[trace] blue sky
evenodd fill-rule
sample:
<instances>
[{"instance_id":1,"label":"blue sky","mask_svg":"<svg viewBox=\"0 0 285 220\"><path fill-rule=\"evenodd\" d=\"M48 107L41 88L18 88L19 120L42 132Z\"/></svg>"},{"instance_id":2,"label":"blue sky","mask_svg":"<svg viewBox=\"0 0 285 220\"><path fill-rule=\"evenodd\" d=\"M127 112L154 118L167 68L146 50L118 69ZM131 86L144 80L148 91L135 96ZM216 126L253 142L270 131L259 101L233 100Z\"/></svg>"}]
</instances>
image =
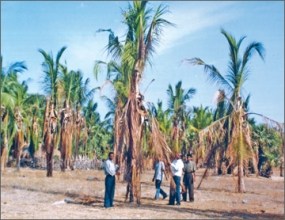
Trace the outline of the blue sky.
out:
<instances>
[{"instance_id":1,"label":"blue sky","mask_svg":"<svg viewBox=\"0 0 285 220\"><path fill-rule=\"evenodd\" d=\"M181 60L187 58L198 57L207 63L215 65L224 76L226 74L229 57L229 52L227 40L221 33L221 27L238 39L243 36L247 36L242 43L241 53L252 40L262 42L266 50L265 63L256 55L251 59L250 66L251 74L249 79L244 86L244 96L251 94L250 105L250 111L258 113L280 122L284 122L284 1L199 1L164 1L163 4L169 6L170 14L164 15L166 19L175 24L175 28L171 27L166 29L163 34L161 43L153 57L153 68L147 66L141 86L141 92L143 92L151 80L155 79L146 92L144 97L147 101L157 103L158 99L162 100L165 110L167 106L167 90L169 83L174 87L181 80L183 89L196 88L197 92L187 106L207 106L215 109L214 95L219 88L209 83L201 67L196 67L185 65L180 65ZM3 66L8 67L12 62L25 61L29 70L20 76L21 81L30 78L29 85L29 93L44 93L40 81L43 73L41 66L44 57L38 52L39 47L54 56L64 46L68 46L61 59L62 63L66 61L69 70L82 70L85 78L90 77L92 87L102 86L106 78L103 72L97 82L93 76L93 69L95 60L108 61L107 55L104 50L108 40L108 33L94 33L101 28L107 29L111 28L119 37L123 37L126 30L125 25L121 23L122 19L121 9L126 9L128 1L29 1L1 1L1 54L3 58ZM94 97L94 101L98 103L98 110L102 118L109 111L97 92ZM111 86L105 86L101 94L111 96ZM150 1L148 5L155 8L162 2L156 1ZM257 122L261 122L260 118L256 117Z\"/></svg>"}]
</instances>

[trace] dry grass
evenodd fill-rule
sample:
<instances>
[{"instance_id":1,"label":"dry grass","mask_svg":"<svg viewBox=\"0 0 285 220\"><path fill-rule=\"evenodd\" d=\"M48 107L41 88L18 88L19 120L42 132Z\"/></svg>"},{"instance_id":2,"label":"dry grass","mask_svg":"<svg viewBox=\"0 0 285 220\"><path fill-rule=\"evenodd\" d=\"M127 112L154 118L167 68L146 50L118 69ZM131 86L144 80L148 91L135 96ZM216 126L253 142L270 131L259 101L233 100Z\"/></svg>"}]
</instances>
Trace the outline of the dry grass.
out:
<instances>
[{"instance_id":1,"label":"dry grass","mask_svg":"<svg viewBox=\"0 0 285 220\"><path fill-rule=\"evenodd\" d=\"M104 190L104 176L103 171L93 170L88 171L84 170L76 170L72 171L68 170L64 173L57 171L53 171L53 178L46 178L46 170L33 170L29 168L24 168L19 172L15 172L13 168L9 168L1 175L1 219L84 219L95 219L93 218L108 219L164 219L231 218L267 218L284 219L284 179L277 176L279 171L270 179L260 177L258 178L251 177L245 178L247 192L240 194L234 193L234 186L232 176L210 176L203 180L200 190L195 190L195 203L183 202L179 207L167 205L168 201L161 199L154 202L155 187L152 181L153 171L146 171L142 176L142 204L139 206L125 202L126 183L116 182L115 207L110 209L103 208ZM169 192L169 181L164 181L162 187L165 191ZM202 175L203 169L197 170L197 184Z\"/></svg>"}]
</instances>

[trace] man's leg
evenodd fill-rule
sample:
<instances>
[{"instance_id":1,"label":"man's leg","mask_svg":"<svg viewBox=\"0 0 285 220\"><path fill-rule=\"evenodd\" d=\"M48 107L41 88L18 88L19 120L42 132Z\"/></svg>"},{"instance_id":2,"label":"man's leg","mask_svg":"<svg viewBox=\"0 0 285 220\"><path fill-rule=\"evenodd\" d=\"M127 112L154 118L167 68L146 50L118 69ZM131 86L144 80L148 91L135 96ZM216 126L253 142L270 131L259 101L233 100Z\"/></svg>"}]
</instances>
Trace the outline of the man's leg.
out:
<instances>
[{"instance_id":1,"label":"man's leg","mask_svg":"<svg viewBox=\"0 0 285 220\"><path fill-rule=\"evenodd\" d=\"M190 175L189 188L189 196L190 202L194 202L194 181L193 174Z\"/></svg>"},{"instance_id":2,"label":"man's leg","mask_svg":"<svg viewBox=\"0 0 285 220\"><path fill-rule=\"evenodd\" d=\"M111 177L107 175L105 179L105 192L104 203L104 207L106 207L106 208L111 206L111 186L112 188L111 181Z\"/></svg>"},{"instance_id":3,"label":"man's leg","mask_svg":"<svg viewBox=\"0 0 285 220\"><path fill-rule=\"evenodd\" d=\"M183 183L184 181L185 190L186 190L182 195L183 197L183 201L187 201L187 191L189 191L189 178L186 173L184 176Z\"/></svg>"},{"instance_id":4,"label":"man's leg","mask_svg":"<svg viewBox=\"0 0 285 220\"><path fill-rule=\"evenodd\" d=\"M159 185L160 193L163 197L164 200L167 196L167 194L161 187L161 185L162 181L160 181Z\"/></svg>"},{"instance_id":5,"label":"man's leg","mask_svg":"<svg viewBox=\"0 0 285 220\"><path fill-rule=\"evenodd\" d=\"M194 202L194 183L191 183L189 187L190 187L189 194L190 202Z\"/></svg>"},{"instance_id":6,"label":"man's leg","mask_svg":"<svg viewBox=\"0 0 285 220\"><path fill-rule=\"evenodd\" d=\"M109 207L110 206L109 203L110 205L109 199L109 195L108 180L108 176L106 176L105 181L105 190L104 203L104 207Z\"/></svg>"},{"instance_id":7,"label":"man's leg","mask_svg":"<svg viewBox=\"0 0 285 220\"><path fill-rule=\"evenodd\" d=\"M177 205L180 205L180 180L181 178L177 176L174 176L174 180L176 185L176 189L175 196L177 203Z\"/></svg>"},{"instance_id":8,"label":"man's leg","mask_svg":"<svg viewBox=\"0 0 285 220\"><path fill-rule=\"evenodd\" d=\"M110 205L112 208L113 204L114 197L115 191L115 176L113 176L111 180L111 184L110 195Z\"/></svg>"},{"instance_id":9,"label":"man's leg","mask_svg":"<svg viewBox=\"0 0 285 220\"><path fill-rule=\"evenodd\" d=\"M175 205L175 198L176 194L175 192L176 186L174 189L174 185L176 185L174 179L174 177L172 177L170 184L170 189L169 196L170 194L169 199L169 205Z\"/></svg>"},{"instance_id":10,"label":"man's leg","mask_svg":"<svg viewBox=\"0 0 285 220\"><path fill-rule=\"evenodd\" d=\"M158 199L159 198L160 190L161 180L157 180L157 178L155 182L156 190L155 199Z\"/></svg>"}]
</instances>

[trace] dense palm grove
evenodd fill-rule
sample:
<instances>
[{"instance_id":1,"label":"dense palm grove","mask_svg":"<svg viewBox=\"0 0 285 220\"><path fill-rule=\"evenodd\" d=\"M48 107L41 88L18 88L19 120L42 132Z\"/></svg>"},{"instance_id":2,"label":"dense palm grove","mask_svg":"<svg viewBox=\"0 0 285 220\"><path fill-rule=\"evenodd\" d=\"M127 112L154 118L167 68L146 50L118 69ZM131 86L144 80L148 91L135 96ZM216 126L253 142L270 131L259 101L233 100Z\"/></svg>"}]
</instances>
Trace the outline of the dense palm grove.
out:
<instances>
[{"instance_id":1,"label":"dense palm grove","mask_svg":"<svg viewBox=\"0 0 285 220\"><path fill-rule=\"evenodd\" d=\"M166 162L172 159L173 153L180 152L185 153L192 151L199 166L216 167L219 175L225 165L229 173L237 165L240 177L238 181L239 191L243 190L242 182L243 170L259 174L263 167L280 166L280 159L284 152L284 125L262 116L266 123L258 125L250 115L259 113L251 113L249 109L250 96L243 93L243 86L249 75L248 63L253 55L257 54L263 60L266 51L261 42L251 42L240 58L240 49L244 36L237 41L233 36L223 29L221 31L228 43L230 52L228 71L224 74L219 72L215 66L207 64L199 58L184 59L183 63L203 66L205 74L219 89L216 108L212 109L206 106L191 106L191 100L196 94L196 88L186 88L187 83L180 81L173 88L170 84L166 90L168 96L167 109L162 109L162 101L158 100L157 103L146 103L139 87L140 82L143 77L145 67L152 64L153 55L165 28L175 25L164 19L163 15L168 12L166 7L161 5L155 10L147 7L147 2L134 1L123 13L127 36L121 43L112 30L101 29L97 32L109 31L109 40L106 50L112 58L109 62L97 60L94 69L94 77L97 78L98 74L106 74L106 83L97 87L90 85L90 78L85 78L81 71L68 69L67 63L63 64L60 58L68 47L62 47L55 56L41 49L37 50L43 59L42 66L43 75L41 84L46 94L29 94L28 83L19 81L19 75L29 71L25 62L16 62L7 67L2 67L2 58L1 56L1 155L6 155L6 159L1 162L6 163L8 158L13 157L19 169L21 150L24 146L28 146L31 157L41 148L49 154L52 161L53 149L60 149L63 171L68 165L73 169L72 163L81 155L91 158L105 159L107 154L112 149L115 153L115 162L126 169L124 179L131 185L130 200L139 203L139 173L143 168L144 160L163 154ZM97 112L97 105L92 96L106 85L110 82L115 92L115 98L103 97L108 105L109 111L104 117Z\"/></svg>"}]
</instances>

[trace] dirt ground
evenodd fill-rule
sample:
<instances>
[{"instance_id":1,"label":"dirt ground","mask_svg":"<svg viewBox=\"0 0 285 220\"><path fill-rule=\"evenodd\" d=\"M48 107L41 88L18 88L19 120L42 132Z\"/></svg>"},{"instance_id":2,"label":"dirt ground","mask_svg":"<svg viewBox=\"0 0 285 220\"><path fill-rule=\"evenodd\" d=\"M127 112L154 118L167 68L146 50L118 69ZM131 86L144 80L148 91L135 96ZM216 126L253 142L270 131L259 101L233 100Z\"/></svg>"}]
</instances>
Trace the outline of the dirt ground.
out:
<instances>
[{"instance_id":1,"label":"dirt ground","mask_svg":"<svg viewBox=\"0 0 285 220\"><path fill-rule=\"evenodd\" d=\"M145 171L142 176L142 194L141 205L131 204L125 201L126 183L117 181L115 195L114 207L107 209L103 208L104 190L104 175L102 170L76 170L72 171L68 170L64 173L60 171L53 171L53 178L46 178L46 170L37 170L29 168L22 168L20 172L15 172L15 168L7 168L1 175L1 219L213 219L243 218L266 219L284 219L284 178L279 177L278 170L274 170L272 178L255 177L251 176L245 178L246 192L241 194L235 193L233 177L229 175L222 176L210 175L203 181L199 190L196 189L204 169L197 170L197 177L195 185L195 203L182 202L180 206L168 206L168 198L164 200L154 200L155 190L154 184L151 180L153 175L153 171ZM169 181L164 180L162 187L167 193L169 190ZM88 205L75 203L83 199L91 201Z\"/></svg>"}]
</instances>

